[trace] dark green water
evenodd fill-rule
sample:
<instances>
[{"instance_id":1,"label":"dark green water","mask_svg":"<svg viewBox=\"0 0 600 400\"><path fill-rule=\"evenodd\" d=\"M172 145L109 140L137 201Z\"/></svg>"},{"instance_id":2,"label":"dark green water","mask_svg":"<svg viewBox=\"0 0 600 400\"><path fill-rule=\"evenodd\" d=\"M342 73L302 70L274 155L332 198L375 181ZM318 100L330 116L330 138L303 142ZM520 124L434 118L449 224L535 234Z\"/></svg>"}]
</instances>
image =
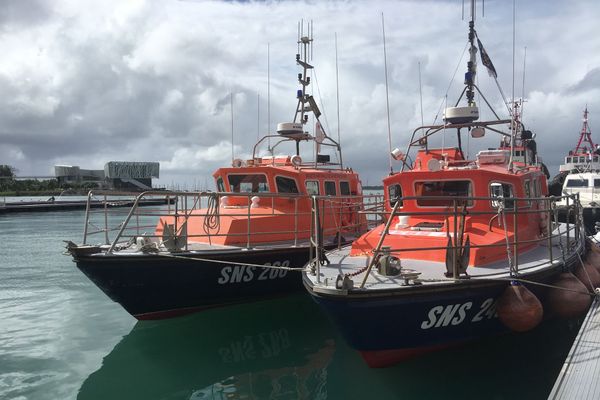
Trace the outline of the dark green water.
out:
<instances>
[{"instance_id":1,"label":"dark green water","mask_svg":"<svg viewBox=\"0 0 600 400\"><path fill-rule=\"evenodd\" d=\"M425 356L388 369L369 369L357 353L348 347L320 309L304 292L284 298L213 310L172 320L137 322L102 293L76 269L69 257L63 255L63 240L81 241L83 211L0 215L0 395L0 399L391 399L546 399L579 327L574 321L551 321L526 334L510 334Z\"/></svg>"}]
</instances>

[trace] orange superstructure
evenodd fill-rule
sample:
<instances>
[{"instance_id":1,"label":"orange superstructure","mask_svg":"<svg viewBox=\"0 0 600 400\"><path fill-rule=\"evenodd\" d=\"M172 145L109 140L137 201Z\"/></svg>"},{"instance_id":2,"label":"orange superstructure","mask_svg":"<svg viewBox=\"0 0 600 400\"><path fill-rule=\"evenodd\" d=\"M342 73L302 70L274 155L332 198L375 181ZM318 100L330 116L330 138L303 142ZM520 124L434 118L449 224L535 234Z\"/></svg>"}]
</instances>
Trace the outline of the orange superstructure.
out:
<instances>
[{"instance_id":1,"label":"orange superstructure","mask_svg":"<svg viewBox=\"0 0 600 400\"><path fill-rule=\"evenodd\" d=\"M403 197L397 210L401 215L393 218L384 245L401 250L403 258L442 261L446 259L448 238L462 225L469 238L471 247L468 266L483 265L506 258L506 248L502 245L506 240L513 241L515 221L512 216L499 219L498 212L502 200L489 200L494 197L517 198L538 198L547 195L546 177L537 165L521 165L508 169L508 152L501 150L480 152L477 160L464 160L457 149L434 149L429 151L423 150L418 151L412 170L392 175L384 179L386 208L389 212L399 197ZM517 217L518 235L521 251L525 251L537 241L546 222L547 214L540 211L543 207L538 200L519 200L517 206L520 212ZM367 252L374 248L384 228L383 224L354 242L352 254L359 254ZM504 211L511 211L516 203L512 199L502 205ZM465 216L460 218L446 217L456 208Z\"/></svg>"}]
</instances>

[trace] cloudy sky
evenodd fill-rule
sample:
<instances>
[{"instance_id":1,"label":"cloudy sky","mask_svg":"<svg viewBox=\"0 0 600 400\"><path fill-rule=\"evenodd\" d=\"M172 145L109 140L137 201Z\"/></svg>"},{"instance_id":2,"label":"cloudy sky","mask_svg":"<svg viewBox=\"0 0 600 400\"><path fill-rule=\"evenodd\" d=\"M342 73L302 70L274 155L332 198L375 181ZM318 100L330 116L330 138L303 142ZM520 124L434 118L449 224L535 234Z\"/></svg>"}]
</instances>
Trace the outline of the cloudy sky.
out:
<instances>
[{"instance_id":1,"label":"cloudy sky","mask_svg":"<svg viewBox=\"0 0 600 400\"><path fill-rule=\"evenodd\" d=\"M298 68L295 61L298 20L314 21L314 73L310 89L324 113L322 120L329 135L337 139L335 37L337 33L340 106L340 131L345 163L361 173L364 184L376 184L389 172L384 64L381 17L385 19L392 146L404 147L412 130L420 124L419 63L421 70L424 123L432 123L442 103L453 103L462 89L462 77L466 68L467 21L461 19L462 0L400 1L250 1L102 0L1 0L0 23L0 164L14 165L20 175L53 175L53 165L65 164L100 170L110 160L159 161L162 169L159 184L202 188L214 169L230 164L232 124L229 93L233 93L234 156L247 159L258 136L274 130L277 122L291 121L295 112ZM538 149L554 176L566 151L576 145L584 106L588 106L593 137L600 142L600 80L600 1L516 0L514 96L522 97L524 54L526 50L524 123L537 134ZM508 98L513 94L513 1L487 0L483 17L480 1L476 29L498 72L499 82ZM507 113L494 83L480 64L478 84L498 111ZM490 138L468 143L470 153L489 145Z\"/></svg>"}]
</instances>

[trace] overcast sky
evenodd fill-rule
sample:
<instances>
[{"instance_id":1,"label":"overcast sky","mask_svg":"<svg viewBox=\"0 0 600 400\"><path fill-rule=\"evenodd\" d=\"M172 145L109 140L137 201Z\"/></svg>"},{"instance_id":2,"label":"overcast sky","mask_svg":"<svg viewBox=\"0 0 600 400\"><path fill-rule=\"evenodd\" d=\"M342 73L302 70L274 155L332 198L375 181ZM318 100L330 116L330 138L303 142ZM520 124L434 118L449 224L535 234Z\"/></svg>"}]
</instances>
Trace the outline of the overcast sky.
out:
<instances>
[{"instance_id":1,"label":"overcast sky","mask_svg":"<svg viewBox=\"0 0 600 400\"><path fill-rule=\"evenodd\" d=\"M432 123L448 91L448 103L456 102L466 68L467 19L461 20L462 0L410 1L162 1L1 0L0 23L0 164L14 165L20 175L52 175L56 164L78 165L86 169L102 169L107 161L160 161L160 184L203 187L215 169L231 163L231 125L230 92L234 99L233 125L235 157L248 158L259 135L294 117L298 67L295 61L298 20L314 21L314 74L310 88L325 115L321 118L328 134L337 139L335 39L337 33L340 105L340 131L345 163L361 173L363 184L377 184L389 172L384 63L381 16L385 19L392 147L404 147L412 130L420 124L419 63L421 71L424 122ZM554 176L565 153L576 145L586 103L594 140L600 141L600 82L600 1L516 0L515 96L522 97L524 48L526 53L524 124L536 133L539 151ZM513 94L513 2L487 0L483 18L479 1L476 29L498 72L498 80L508 98ZM480 64L477 82L490 102L505 116L506 112L495 84ZM471 154L492 140L488 137L480 142L467 143ZM267 88L270 88L270 125L267 116ZM270 86L266 75L270 64Z\"/></svg>"}]
</instances>

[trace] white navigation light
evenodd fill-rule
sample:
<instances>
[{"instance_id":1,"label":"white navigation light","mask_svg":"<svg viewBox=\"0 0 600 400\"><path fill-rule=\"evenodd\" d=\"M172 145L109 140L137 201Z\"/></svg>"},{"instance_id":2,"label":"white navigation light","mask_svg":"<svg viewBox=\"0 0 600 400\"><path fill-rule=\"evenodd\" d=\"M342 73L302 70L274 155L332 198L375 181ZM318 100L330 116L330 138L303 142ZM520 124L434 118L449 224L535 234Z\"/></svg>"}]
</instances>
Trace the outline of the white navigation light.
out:
<instances>
[{"instance_id":1,"label":"white navigation light","mask_svg":"<svg viewBox=\"0 0 600 400\"><path fill-rule=\"evenodd\" d=\"M444 116L444 122L451 124L459 124L468 123L476 120L479 118L479 114L478 107L474 106L467 106L465 107L449 107L445 109Z\"/></svg>"},{"instance_id":2,"label":"white navigation light","mask_svg":"<svg viewBox=\"0 0 600 400\"><path fill-rule=\"evenodd\" d=\"M400 149L396 148L391 152L392 157L396 160L403 160L405 159L405 155L404 154Z\"/></svg>"},{"instance_id":3,"label":"white navigation light","mask_svg":"<svg viewBox=\"0 0 600 400\"><path fill-rule=\"evenodd\" d=\"M298 167L302 164L302 158L298 155L293 155L290 160L293 166Z\"/></svg>"},{"instance_id":4,"label":"white navigation light","mask_svg":"<svg viewBox=\"0 0 600 400\"><path fill-rule=\"evenodd\" d=\"M232 166L236 168L239 168L245 166L245 162L242 160L238 158L232 161Z\"/></svg>"}]
</instances>

